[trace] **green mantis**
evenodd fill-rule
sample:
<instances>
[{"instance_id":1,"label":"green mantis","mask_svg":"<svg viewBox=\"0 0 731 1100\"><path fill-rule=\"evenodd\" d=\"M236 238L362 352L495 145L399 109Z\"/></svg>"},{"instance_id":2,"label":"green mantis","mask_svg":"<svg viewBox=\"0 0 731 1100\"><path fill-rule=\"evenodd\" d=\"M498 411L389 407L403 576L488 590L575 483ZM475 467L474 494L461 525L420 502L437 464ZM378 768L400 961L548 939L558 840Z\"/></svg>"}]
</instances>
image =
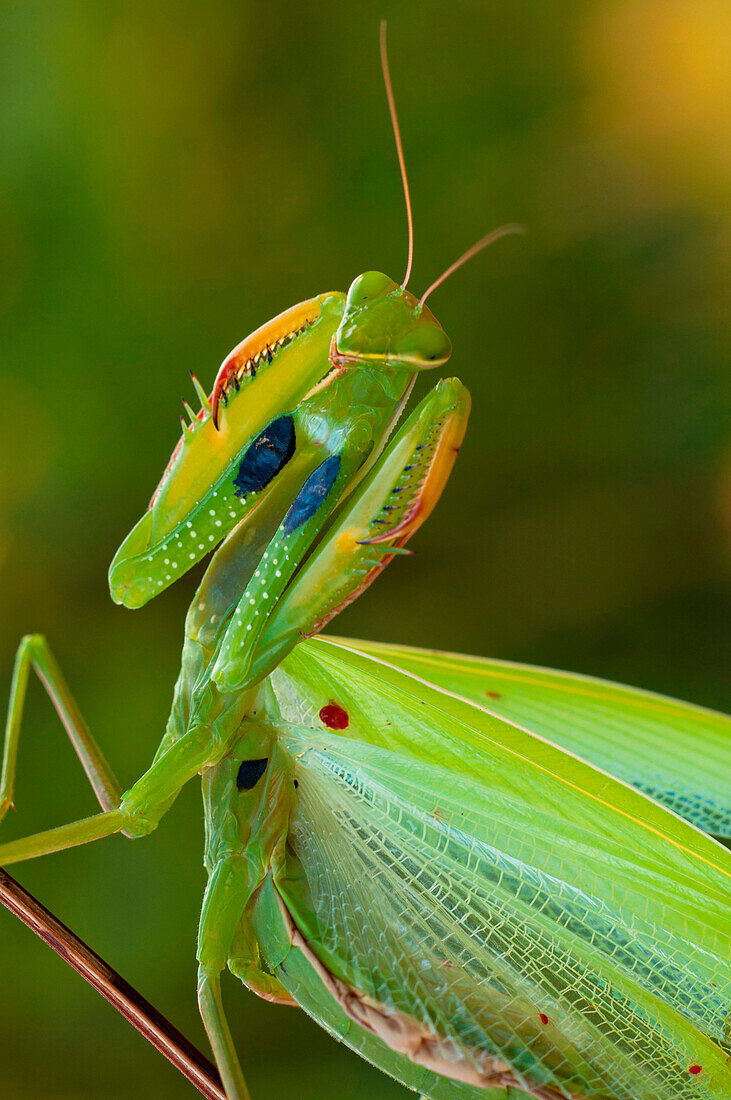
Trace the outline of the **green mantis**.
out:
<instances>
[{"instance_id":1,"label":"green mantis","mask_svg":"<svg viewBox=\"0 0 731 1100\"><path fill-rule=\"evenodd\" d=\"M186 618L181 668L165 733L147 772L124 793L84 723L46 642L35 635L21 642L12 684L0 796L0 817L12 802L24 694L31 667L48 689L98 797L100 814L0 847L0 863L9 864L121 832L138 838L155 829L185 784L201 773L206 820L205 860L208 877L198 941L200 1011L230 1100L247 1098L247 1086L224 1014L220 984L225 968L265 999L299 1004L331 1032L406 1085L435 1100L582 1097L640 1100L727 1097L731 1088L727 1058L729 1018L727 853L709 834L729 836L728 719L696 707L568 674L318 635L339 611L362 593L428 517L452 469L469 416L469 394L457 379L441 380L395 431L418 371L444 367L451 343L424 301L406 290L412 251L403 285L376 271L359 276L346 293L325 293L295 306L246 338L224 361L209 397L204 390L149 507L120 548L110 568L111 596L126 607L141 607L213 551Z\"/></svg>"}]
</instances>

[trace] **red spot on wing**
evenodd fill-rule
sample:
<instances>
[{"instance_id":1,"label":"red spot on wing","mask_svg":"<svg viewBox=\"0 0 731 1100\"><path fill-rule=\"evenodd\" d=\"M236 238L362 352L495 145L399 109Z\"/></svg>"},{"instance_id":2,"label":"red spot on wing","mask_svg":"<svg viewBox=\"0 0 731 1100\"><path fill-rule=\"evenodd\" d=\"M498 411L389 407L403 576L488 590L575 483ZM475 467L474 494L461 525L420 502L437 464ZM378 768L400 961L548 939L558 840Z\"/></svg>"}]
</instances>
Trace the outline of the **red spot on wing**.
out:
<instances>
[{"instance_id":1,"label":"red spot on wing","mask_svg":"<svg viewBox=\"0 0 731 1100\"><path fill-rule=\"evenodd\" d=\"M688 1072L693 1075L699 1075L702 1071L702 1066L698 1064L693 1064L688 1067Z\"/></svg>"},{"instance_id":2,"label":"red spot on wing","mask_svg":"<svg viewBox=\"0 0 731 1100\"><path fill-rule=\"evenodd\" d=\"M540 1013L539 1016L540 1021L544 1026L548 1024L549 1022L549 1017L544 1013Z\"/></svg>"},{"instance_id":3,"label":"red spot on wing","mask_svg":"<svg viewBox=\"0 0 731 1100\"><path fill-rule=\"evenodd\" d=\"M494 699L501 699L503 694L495 691L486 691L485 693L487 697Z\"/></svg>"},{"instance_id":4,"label":"red spot on wing","mask_svg":"<svg viewBox=\"0 0 731 1100\"><path fill-rule=\"evenodd\" d=\"M320 719L327 728L340 730L348 727L349 723L349 715L340 705L334 702L331 702L321 708L319 712Z\"/></svg>"}]
</instances>

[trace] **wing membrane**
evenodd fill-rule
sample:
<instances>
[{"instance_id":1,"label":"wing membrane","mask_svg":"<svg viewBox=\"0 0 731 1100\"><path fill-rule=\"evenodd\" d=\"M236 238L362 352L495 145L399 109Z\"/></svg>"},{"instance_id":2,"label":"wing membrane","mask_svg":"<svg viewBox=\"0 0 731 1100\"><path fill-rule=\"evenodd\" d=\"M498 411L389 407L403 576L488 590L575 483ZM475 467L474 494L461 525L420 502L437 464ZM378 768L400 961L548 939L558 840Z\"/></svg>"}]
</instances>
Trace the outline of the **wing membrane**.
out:
<instances>
[{"instance_id":1,"label":"wing membrane","mask_svg":"<svg viewBox=\"0 0 731 1100\"><path fill-rule=\"evenodd\" d=\"M714 836L731 837L731 719L724 714L663 696L585 676L495 660L371 642L345 640L345 644L433 682L531 730L622 779Z\"/></svg>"},{"instance_id":2,"label":"wing membrane","mask_svg":"<svg viewBox=\"0 0 731 1100\"><path fill-rule=\"evenodd\" d=\"M308 902L293 889L286 901L325 964L368 996L414 1018L480 1064L485 1058L505 1061L524 1083L556 1088L568 1095L644 1100L724 1096L730 1088L719 1043L731 998L723 959L725 911L723 849L657 805L550 744L402 672L386 669L373 659L320 640L300 646L273 678L284 717L283 743L294 759L299 785L290 843L305 872ZM350 719L343 736L324 730L316 715L329 700L339 703Z\"/></svg>"}]
</instances>

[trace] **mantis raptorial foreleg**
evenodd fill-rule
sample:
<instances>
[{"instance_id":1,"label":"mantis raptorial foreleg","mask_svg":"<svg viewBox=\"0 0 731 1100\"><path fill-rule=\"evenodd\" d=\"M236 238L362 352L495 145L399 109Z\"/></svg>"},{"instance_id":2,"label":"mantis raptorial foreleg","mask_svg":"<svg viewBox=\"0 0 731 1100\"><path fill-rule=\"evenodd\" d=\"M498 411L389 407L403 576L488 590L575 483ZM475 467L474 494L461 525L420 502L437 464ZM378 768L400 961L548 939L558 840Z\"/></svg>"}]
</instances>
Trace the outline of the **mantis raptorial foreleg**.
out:
<instances>
[{"instance_id":1,"label":"mantis raptorial foreleg","mask_svg":"<svg viewBox=\"0 0 731 1100\"><path fill-rule=\"evenodd\" d=\"M116 810L119 805L122 789L83 718L54 656L45 638L38 634L25 636L18 647L11 686L5 734L2 776L0 780L0 822L12 805L22 718L29 675L33 668L49 695L81 763L102 809L106 811Z\"/></svg>"},{"instance_id":2,"label":"mantis raptorial foreleg","mask_svg":"<svg viewBox=\"0 0 731 1100\"><path fill-rule=\"evenodd\" d=\"M430 513L449 475L462 440L469 411L469 394L456 379L441 381L420 403L341 510L339 524L329 532L311 557L300 566L324 525L342 499L341 454L332 454L320 464L301 489L248 582L224 636L211 671L218 688L225 693L266 676L301 637L319 631L325 623L369 585L395 553L408 553L402 546Z\"/></svg>"},{"instance_id":3,"label":"mantis raptorial foreleg","mask_svg":"<svg viewBox=\"0 0 731 1100\"><path fill-rule=\"evenodd\" d=\"M245 588L219 650L212 672L212 677L221 691L228 692L239 690L246 684L259 643L277 602L285 591L296 569L316 538L323 524L337 505L339 497L367 456L372 439L364 416L352 431L352 436L358 440L341 453L330 453L316 468L299 491L263 556L260 565Z\"/></svg>"}]
</instances>

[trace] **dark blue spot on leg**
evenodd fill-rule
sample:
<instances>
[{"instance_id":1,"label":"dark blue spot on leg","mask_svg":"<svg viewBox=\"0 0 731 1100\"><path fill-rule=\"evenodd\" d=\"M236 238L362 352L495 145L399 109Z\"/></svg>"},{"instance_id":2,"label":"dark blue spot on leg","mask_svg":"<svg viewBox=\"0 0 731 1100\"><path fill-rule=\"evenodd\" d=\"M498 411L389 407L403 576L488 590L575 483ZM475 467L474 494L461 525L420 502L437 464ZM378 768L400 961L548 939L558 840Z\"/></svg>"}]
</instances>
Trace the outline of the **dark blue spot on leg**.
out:
<instances>
[{"instance_id":1,"label":"dark blue spot on leg","mask_svg":"<svg viewBox=\"0 0 731 1100\"><path fill-rule=\"evenodd\" d=\"M241 497L264 488L288 462L294 453L296 443L293 417L287 414L272 421L249 446L239 465L238 471L234 481L234 492Z\"/></svg>"},{"instance_id":2,"label":"dark blue spot on leg","mask_svg":"<svg viewBox=\"0 0 731 1100\"><path fill-rule=\"evenodd\" d=\"M285 533L290 534L312 517L325 500L337 477L340 469L341 459L340 455L331 455L312 473L302 487L285 517L282 525Z\"/></svg>"}]
</instances>

